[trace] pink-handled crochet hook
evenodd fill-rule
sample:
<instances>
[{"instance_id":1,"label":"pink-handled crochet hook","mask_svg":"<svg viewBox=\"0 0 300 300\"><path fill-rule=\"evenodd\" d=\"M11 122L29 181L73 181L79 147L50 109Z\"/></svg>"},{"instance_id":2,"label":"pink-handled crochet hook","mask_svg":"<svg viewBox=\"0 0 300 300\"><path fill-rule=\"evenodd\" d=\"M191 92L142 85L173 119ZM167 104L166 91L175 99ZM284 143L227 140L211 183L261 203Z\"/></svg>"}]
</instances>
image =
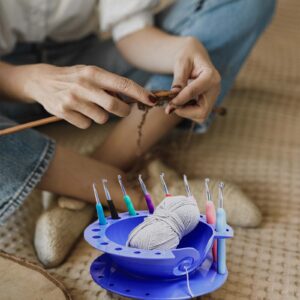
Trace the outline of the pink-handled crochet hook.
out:
<instances>
[{"instance_id":1,"label":"pink-handled crochet hook","mask_svg":"<svg viewBox=\"0 0 300 300\"><path fill-rule=\"evenodd\" d=\"M142 179L142 175L140 173L138 179L142 190L144 194L144 196L148 209L149 213L152 214L153 214L155 208L150 195L148 191L147 190L146 186Z\"/></svg>"},{"instance_id":2,"label":"pink-handled crochet hook","mask_svg":"<svg viewBox=\"0 0 300 300\"><path fill-rule=\"evenodd\" d=\"M164 192L166 197L170 197L173 196L169 193L167 185L164 179L164 175L166 174L162 173L160 174L160 178Z\"/></svg>"},{"instance_id":3,"label":"pink-handled crochet hook","mask_svg":"<svg viewBox=\"0 0 300 300\"><path fill-rule=\"evenodd\" d=\"M212 200L211 195L209 188L209 178L206 178L205 181L205 187L207 200L206 203L206 219L208 224L215 225L216 223L216 213L215 206ZM213 259L215 262L217 259L217 241L214 241L212 249Z\"/></svg>"}]
</instances>

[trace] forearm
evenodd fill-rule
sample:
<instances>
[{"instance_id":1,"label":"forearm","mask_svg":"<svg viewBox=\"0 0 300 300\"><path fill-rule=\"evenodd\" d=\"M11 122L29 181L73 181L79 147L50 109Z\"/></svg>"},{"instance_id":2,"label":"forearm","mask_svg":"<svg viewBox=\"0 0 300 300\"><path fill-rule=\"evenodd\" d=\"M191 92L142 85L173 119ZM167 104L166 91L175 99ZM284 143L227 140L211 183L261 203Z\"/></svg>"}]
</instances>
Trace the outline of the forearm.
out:
<instances>
[{"instance_id":1,"label":"forearm","mask_svg":"<svg viewBox=\"0 0 300 300\"><path fill-rule=\"evenodd\" d=\"M25 91L24 79L30 75L31 66L16 66L2 62L0 60L0 95L4 95L7 99L11 99L23 102L27 102L29 103L34 101L30 99Z\"/></svg>"},{"instance_id":2,"label":"forearm","mask_svg":"<svg viewBox=\"0 0 300 300\"><path fill-rule=\"evenodd\" d=\"M131 64L137 67L151 72L166 73L172 73L175 60L179 51L184 44L184 41L189 37L174 36L166 33L154 27L145 27L145 28L122 38L121 40L117 42L117 46L121 53Z\"/></svg>"}]
</instances>

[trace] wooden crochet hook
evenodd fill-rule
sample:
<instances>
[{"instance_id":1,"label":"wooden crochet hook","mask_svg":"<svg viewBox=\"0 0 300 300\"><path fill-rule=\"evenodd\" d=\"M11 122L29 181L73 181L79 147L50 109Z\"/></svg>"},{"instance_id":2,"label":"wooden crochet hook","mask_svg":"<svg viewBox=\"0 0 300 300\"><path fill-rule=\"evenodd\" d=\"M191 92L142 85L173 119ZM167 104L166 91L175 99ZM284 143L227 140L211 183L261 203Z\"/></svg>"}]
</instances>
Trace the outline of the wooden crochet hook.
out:
<instances>
[{"instance_id":1,"label":"wooden crochet hook","mask_svg":"<svg viewBox=\"0 0 300 300\"><path fill-rule=\"evenodd\" d=\"M49 117L34 121L14 126L4 129L0 130L0 136L2 136L18 132L27 129L37 127L48 124L58 122L63 120L64 119L54 116L50 116L52 117ZM157 106L161 106L165 103L173 99L173 98L178 94L171 91L155 91L151 92L157 97ZM214 107L212 111L217 114L221 115L225 115L226 113L226 108L222 107ZM138 103L138 107L142 110L145 110L145 108L150 106L148 106L142 103Z\"/></svg>"},{"instance_id":2,"label":"wooden crochet hook","mask_svg":"<svg viewBox=\"0 0 300 300\"><path fill-rule=\"evenodd\" d=\"M62 120L61 118L54 116L50 116L52 117L49 117L34 121L18 125L14 126L4 129L0 130L0 136L6 135L14 133L27 129L44 125L57 122Z\"/></svg>"}]
</instances>

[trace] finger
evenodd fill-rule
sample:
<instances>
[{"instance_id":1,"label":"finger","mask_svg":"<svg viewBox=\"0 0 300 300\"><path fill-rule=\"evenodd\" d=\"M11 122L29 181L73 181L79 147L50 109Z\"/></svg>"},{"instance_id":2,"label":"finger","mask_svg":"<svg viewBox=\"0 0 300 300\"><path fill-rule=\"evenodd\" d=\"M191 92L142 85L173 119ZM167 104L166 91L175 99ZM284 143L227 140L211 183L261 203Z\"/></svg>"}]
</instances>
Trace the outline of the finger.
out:
<instances>
[{"instance_id":1,"label":"finger","mask_svg":"<svg viewBox=\"0 0 300 300\"><path fill-rule=\"evenodd\" d=\"M218 94L216 91L212 90L212 91L202 95L198 98L198 102L194 105L188 105L181 107L177 108L175 111L176 114L181 117L191 119L199 123L201 123L205 121L209 115L211 111L216 99Z\"/></svg>"},{"instance_id":2,"label":"finger","mask_svg":"<svg viewBox=\"0 0 300 300\"><path fill-rule=\"evenodd\" d=\"M91 119L88 118L80 113L79 113L75 111L70 111L65 114L64 113L63 119L75 126L81 129L87 129L92 123Z\"/></svg>"},{"instance_id":3,"label":"finger","mask_svg":"<svg viewBox=\"0 0 300 300\"><path fill-rule=\"evenodd\" d=\"M188 61L177 60L177 61L174 67L174 76L172 85L171 90L179 93L187 84L189 79L190 74L192 70L192 64ZM166 114L170 114L174 109L172 105L168 104L166 105L165 112Z\"/></svg>"},{"instance_id":4,"label":"finger","mask_svg":"<svg viewBox=\"0 0 300 300\"><path fill-rule=\"evenodd\" d=\"M100 112L100 107L104 109L104 110L120 117L124 117L130 114L130 106L115 96L113 96L117 94L113 92L109 93L103 90L92 83L87 81L83 81L77 88L75 93L76 97L79 102L92 103L96 104L99 108L94 112ZM100 115L95 121L98 123L102 124L100 120L102 119ZM106 121L109 116L106 116ZM83 109L85 107L80 107Z\"/></svg>"},{"instance_id":5,"label":"finger","mask_svg":"<svg viewBox=\"0 0 300 300\"><path fill-rule=\"evenodd\" d=\"M124 102L118 98L113 96L102 90L99 90L97 94L98 94L97 97L93 97L93 102L100 106L107 111L111 113L120 117L124 117L128 116L131 110L129 105Z\"/></svg>"},{"instance_id":6,"label":"finger","mask_svg":"<svg viewBox=\"0 0 300 300\"><path fill-rule=\"evenodd\" d=\"M205 112L203 108L198 106L196 106L188 105L188 106L181 108L176 109L174 112L175 113L180 117L192 120L197 122L198 123L203 123L206 119L207 117Z\"/></svg>"},{"instance_id":7,"label":"finger","mask_svg":"<svg viewBox=\"0 0 300 300\"><path fill-rule=\"evenodd\" d=\"M192 64L188 61L186 61L178 60L175 65L174 68L174 76L172 86L172 90L175 90L179 92L181 90L186 86L191 72L192 70Z\"/></svg>"},{"instance_id":8,"label":"finger","mask_svg":"<svg viewBox=\"0 0 300 300\"><path fill-rule=\"evenodd\" d=\"M155 96L141 86L129 79L106 71L101 69L101 72L95 73L94 79L96 84L97 84L106 90L123 94L134 99L139 102L152 106L156 103L157 100Z\"/></svg>"},{"instance_id":9,"label":"finger","mask_svg":"<svg viewBox=\"0 0 300 300\"><path fill-rule=\"evenodd\" d=\"M174 68L174 77L171 90L179 93L183 88L187 85L191 71L192 65L188 62L183 62L180 60L178 60ZM165 111L166 114L170 114L174 109L174 108L171 104L167 104Z\"/></svg>"},{"instance_id":10,"label":"finger","mask_svg":"<svg viewBox=\"0 0 300 300\"><path fill-rule=\"evenodd\" d=\"M197 99L199 95L203 94L205 92L211 88L212 84L212 74L213 70L208 68L204 70L203 70L201 74L199 75L197 79L194 80L185 87L170 103L170 105L183 105L192 99Z\"/></svg>"},{"instance_id":11,"label":"finger","mask_svg":"<svg viewBox=\"0 0 300 300\"><path fill-rule=\"evenodd\" d=\"M103 109L97 105L91 102L82 101L78 101L77 105L73 109L79 113L82 114L92 120L96 123L100 124L104 124L108 121L109 117L109 114Z\"/></svg>"}]
</instances>

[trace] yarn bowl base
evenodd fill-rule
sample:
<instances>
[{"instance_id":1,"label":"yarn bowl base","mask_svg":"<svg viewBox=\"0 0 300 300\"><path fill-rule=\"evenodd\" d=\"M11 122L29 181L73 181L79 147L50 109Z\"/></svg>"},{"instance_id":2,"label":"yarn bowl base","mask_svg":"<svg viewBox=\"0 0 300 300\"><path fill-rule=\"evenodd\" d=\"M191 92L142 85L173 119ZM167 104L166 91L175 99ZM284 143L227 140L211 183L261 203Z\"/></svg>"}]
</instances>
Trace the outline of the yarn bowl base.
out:
<instances>
[{"instance_id":1,"label":"yarn bowl base","mask_svg":"<svg viewBox=\"0 0 300 300\"><path fill-rule=\"evenodd\" d=\"M118 267L108 254L104 254L97 258L91 265L90 272L93 279L99 286L113 293L132 299L170 300L189 299L211 293L221 287L226 282L228 274L227 272L222 275L217 273L215 264L212 262L212 258L208 257L201 266L189 274L189 284L190 290L188 289L186 277L177 277L174 279L167 279L163 280L159 278L153 278L151 279L133 275L126 272Z\"/></svg>"},{"instance_id":2,"label":"yarn bowl base","mask_svg":"<svg viewBox=\"0 0 300 300\"><path fill-rule=\"evenodd\" d=\"M199 222L195 229L187 235L181 239L180 243L176 249L166 250L149 250L127 247L126 244L130 232L138 225L149 215L148 211L138 211L137 216L131 216L127 213L119 214L120 219L116 220L107 217L107 224L101 226L97 220L85 229L84 236L85 240L93 247L105 253L105 265L113 266L114 269L128 276L150 280L168 280L166 281L181 279L186 276L186 272L191 273L203 266L209 255L212 246L215 239L224 238L231 238L233 235L233 229L228 225L223 233L216 232L215 227L206 223L206 219L204 215L199 215Z\"/></svg>"}]
</instances>

